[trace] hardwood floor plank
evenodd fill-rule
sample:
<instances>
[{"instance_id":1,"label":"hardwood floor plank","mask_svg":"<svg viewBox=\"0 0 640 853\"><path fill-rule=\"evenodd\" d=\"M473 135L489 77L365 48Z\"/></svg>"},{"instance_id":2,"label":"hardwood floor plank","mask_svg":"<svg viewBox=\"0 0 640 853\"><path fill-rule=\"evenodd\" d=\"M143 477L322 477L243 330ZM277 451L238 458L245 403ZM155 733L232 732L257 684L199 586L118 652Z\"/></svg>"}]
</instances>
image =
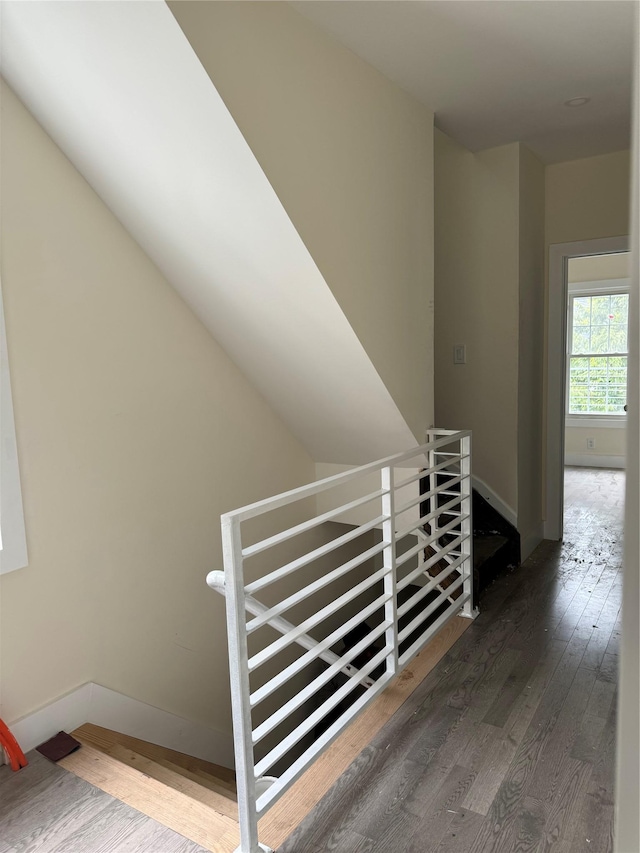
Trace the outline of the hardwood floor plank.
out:
<instances>
[{"instance_id":1,"label":"hardwood floor plank","mask_svg":"<svg viewBox=\"0 0 640 853\"><path fill-rule=\"evenodd\" d=\"M509 717L506 721L503 728L505 733L509 733L517 742L521 742L546 692L554 677L560 662L563 658L566 651L567 644L559 641L551 641L540 659L536 668L530 677L520 696L516 702Z\"/></svg>"},{"instance_id":2,"label":"hardwood floor plank","mask_svg":"<svg viewBox=\"0 0 640 853\"><path fill-rule=\"evenodd\" d=\"M160 824L44 758L35 751L28 754L29 765L18 773L12 773L8 767L0 767L0 852L5 853L207 853L202 847Z\"/></svg>"},{"instance_id":3,"label":"hardwood floor plank","mask_svg":"<svg viewBox=\"0 0 640 853\"><path fill-rule=\"evenodd\" d=\"M195 850L204 852L204 848L196 847L190 840L167 828L156 823L147 820L136 829L128 838L125 845L114 848L120 853L151 853L194 853ZM52 853L95 853L90 846L77 850L68 847L66 851L62 850L52 851ZM108 853L108 849L104 849L104 853Z\"/></svg>"},{"instance_id":4,"label":"hardwood floor plank","mask_svg":"<svg viewBox=\"0 0 640 853\"><path fill-rule=\"evenodd\" d=\"M357 833L374 841L376 846L385 845L390 846L394 843L406 845L414 830L422 825L422 816L417 817L411 813L410 804L414 793L425 776L425 768L423 764L405 760L402 764L395 764L388 768L386 764L378 774L379 786L379 795L375 804L366 796L361 798L362 807L359 809L357 817L350 825Z\"/></svg>"},{"instance_id":5,"label":"hardwood floor plank","mask_svg":"<svg viewBox=\"0 0 640 853\"><path fill-rule=\"evenodd\" d=\"M597 759L594 763L592 775L586 795L583 799L570 853L592 853L596 850L606 853L612 853L613 847L615 753L615 734L616 706L614 701L611 708L596 751Z\"/></svg>"},{"instance_id":6,"label":"hardwood floor plank","mask_svg":"<svg viewBox=\"0 0 640 853\"><path fill-rule=\"evenodd\" d=\"M503 783L495 799L487 816L483 822L469 849L469 853L506 853L505 843L509 842L511 829L517 817L519 804L521 797L521 788L517 785L507 785Z\"/></svg>"},{"instance_id":7,"label":"hardwood floor plank","mask_svg":"<svg viewBox=\"0 0 640 853\"><path fill-rule=\"evenodd\" d=\"M566 762L563 774L553 798L547 802L548 811L544 827L544 837L541 849L545 851L552 851L558 843L562 841L568 844L572 842L578 830L581 808L587 793L592 774L592 768L590 764L583 762Z\"/></svg>"},{"instance_id":8,"label":"hardwood floor plank","mask_svg":"<svg viewBox=\"0 0 640 853\"><path fill-rule=\"evenodd\" d=\"M502 730L482 722L464 729L462 733L466 738L460 749L455 752L456 759L454 763L477 772L485 762L488 752L494 749L496 741L502 734ZM439 763L442 764L442 756L439 756ZM445 755L447 750L442 750Z\"/></svg>"},{"instance_id":9,"label":"hardwood floor plank","mask_svg":"<svg viewBox=\"0 0 640 853\"><path fill-rule=\"evenodd\" d=\"M57 774L50 777L46 786L39 786L38 792L31 796L23 804L14 803L14 808L5 815L1 824L2 828L0 848L6 844L6 849L17 850L38 850L57 845L61 839L74 832L77 828L95 820L105 808L105 804L98 790L81 784L79 780L68 774ZM33 814L38 816L37 823L34 827Z\"/></svg>"},{"instance_id":10,"label":"hardwood floor plank","mask_svg":"<svg viewBox=\"0 0 640 853\"><path fill-rule=\"evenodd\" d=\"M426 837L435 849L447 833L454 817L465 812L464 800L475 778L475 772L465 767L455 766L447 775L440 787L426 805L418 787L414 791L414 795L407 801L407 810L420 818L419 824L413 827L406 846L407 851L418 851L424 849L424 841Z\"/></svg>"},{"instance_id":11,"label":"hardwood floor plank","mask_svg":"<svg viewBox=\"0 0 640 853\"><path fill-rule=\"evenodd\" d=\"M316 847L314 851L309 850L309 853L319 853L324 850L335 851L338 853L370 853L373 851L375 844L371 839L363 837L352 831L347 830L342 832L335 831L330 837L326 846Z\"/></svg>"},{"instance_id":12,"label":"hardwood floor plank","mask_svg":"<svg viewBox=\"0 0 640 853\"><path fill-rule=\"evenodd\" d=\"M594 618L592 634L584 656L583 665L596 669L600 667L606 654L617 619L622 592L620 584L621 570L618 570L618 577L615 584L611 588L604 604L599 614Z\"/></svg>"},{"instance_id":13,"label":"hardwood floor plank","mask_svg":"<svg viewBox=\"0 0 640 853\"><path fill-rule=\"evenodd\" d=\"M145 837L149 835L144 814L139 813L129 816L127 820L122 818L121 803L115 801L102 810L91 820L86 821L83 827L51 848L51 853L76 853L81 850L93 853L107 853L107 851L118 851L118 853L138 853L146 848L140 845L147 843ZM34 850L41 850L38 845Z\"/></svg>"},{"instance_id":14,"label":"hardwood floor plank","mask_svg":"<svg viewBox=\"0 0 640 853\"><path fill-rule=\"evenodd\" d=\"M538 665L543 653L539 643L531 646L529 652L521 654L515 662L513 668L491 706L483 718L483 722L499 727L504 727L515 705L527 686Z\"/></svg>"},{"instance_id":15,"label":"hardwood floor plank","mask_svg":"<svg viewBox=\"0 0 640 853\"><path fill-rule=\"evenodd\" d=\"M545 804L533 798L525 797L522 803L512 829L510 836L500 848L500 853L531 853L538 850L543 838L544 827L546 818L546 811Z\"/></svg>"},{"instance_id":16,"label":"hardwood floor plank","mask_svg":"<svg viewBox=\"0 0 640 853\"><path fill-rule=\"evenodd\" d=\"M510 673L521 657L520 652L504 647L490 646L477 659L472 665L467 675L451 693L447 701L448 707L462 710L470 708L474 718L478 720L485 716L496 691L502 691ZM483 698L489 700L483 702Z\"/></svg>"},{"instance_id":17,"label":"hardwood floor plank","mask_svg":"<svg viewBox=\"0 0 640 853\"><path fill-rule=\"evenodd\" d=\"M585 713L606 719L608 717L616 690L616 685L610 681L601 680L596 678Z\"/></svg>"},{"instance_id":18,"label":"hardwood floor plank","mask_svg":"<svg viewBox=\"0 0 640 853\"><path fill-rule=\"evenodd\" d=\"M477 835L484 819L482 815L478 815L469 810L463 810L454 815L435 852L436 853L469 853L471 846Z\"/></svg>"},{"instance_id":19,"label":"hardwood floor plank","mask_svg":"<svg viewBox=\"0 0 640 853\"><path fill-rule=\"evenodd\" d=\"M550 728L542 750L538 758L536 769L527 787L527 795L538 800L551 800L555 796L556 788L564 770L565 763L575 761L570 755L579 732L584 711L595 680L595 674L592 670L579 669L567 694L559 714Z\"/></svg>"},{"instance_id":20,"label":"hardwood floor plank","mask_svg":"<svg viewBox=\"0 0 640 853\"><path fill-rule=\"evenodd\" d=\"M616 684L618 679L619 661L617 655L609 654L605 653L600 664L598 671L598 676L599 680L606 681Z\"/></svg>"},{"instance_id":21,"label":"hardwood floor plank","mask_svg":"<svg viewBox=\"0 0 640 853\"><path fill-rule=\"evenodd\" d=\"M598 758L597 751L600 740L606 724L606 720L600 717L587 713L585 713L581 720L579 729L570 752L570 757L593 764Z\"/></svg>"},{"instance_id":22,"label":"hardwood floor plank","mask_svg":"<svg viewBox=\"0 0 640 853\"><path fill-rule=\"evenodd\" d=\"M29 765L29 771L25 768L15 774L8 765L0 766L0 826L12 811L20 809L25 802L37 795L40 789L46 789L55 773L53 765L37 753L28 755Z\"/></svg>"},{"instance_id":23,"label":"hardwood floor plank","mask_svg":"<svg viewBox=\"0 0 640 853\"><path fill-rule=\"evenodd\" d=\"M464 808L469 809L481 815L487 815L517 751L518 743L511 735L501 734L489 743L485 758L469 791L462 804Z\"/></svg>"}]
</instances>

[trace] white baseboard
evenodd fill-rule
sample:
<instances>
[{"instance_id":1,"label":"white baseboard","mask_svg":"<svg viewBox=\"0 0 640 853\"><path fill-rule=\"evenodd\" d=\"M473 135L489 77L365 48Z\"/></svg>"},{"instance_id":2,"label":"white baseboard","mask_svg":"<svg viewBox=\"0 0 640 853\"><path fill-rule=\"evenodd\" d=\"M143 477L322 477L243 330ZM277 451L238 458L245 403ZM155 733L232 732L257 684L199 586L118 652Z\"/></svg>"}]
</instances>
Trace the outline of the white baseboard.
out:
<instances>
[{"instance_id":1,"label":"white baseboard","mask_svg":"<svg viewBox=\"0 0 640 853\"><path fill-rule=\"evenodd\" d=\"M157 708L94 683L86 683L35 712L8 725L23 751L27 752L54 735L61 730L69 732L86 722L90 722L103 727L227 767L233 767L233 741L232 736Z\"/></svg>"},{"instance_id":2,"label":"white baseboard","mask_svg":"<svg viewBox=\"0 0 640 853\"><path fill-rule=\"evenodd\" d=\"M524 562L531 554L544 538L544 524L541 520L538 525L529 533L525 536L521 536L521 562Z\"/></svg>"},{"instance_id":3,"label":"white baseboard","mask_svg":"<svg viewBox=\"0 0 640 853\"><path fill-rule=\"evenodd\" d=\"M565 453L565 466L591 467L621 469L626 468L626 460L624 456L586 454L576 453Z\"/></svg>"},{"instance_id":4,"label":"white baseboard","mask_svg":"<svg viewBox=\"0 0 640 853\"><path fill-rule=\"evenodd\" d=\"M64 695L43 708L12 723L8 723L10 730L25 753L62 730L69 732L88 721L91 707L91 701L92 683L87 683Z\"/></svg>"},{"instance_id":5,"label":"white baseboard","mask_svg":"<svg viewBox=\"0 0 640 853\"><path fill-rule=\"evenodd\" d=\"M485 500L511 524L517 528L517 514L510 506L506 504L492 488L476 475L472 475L472 486Z\"/></svg>"}]
</instances>

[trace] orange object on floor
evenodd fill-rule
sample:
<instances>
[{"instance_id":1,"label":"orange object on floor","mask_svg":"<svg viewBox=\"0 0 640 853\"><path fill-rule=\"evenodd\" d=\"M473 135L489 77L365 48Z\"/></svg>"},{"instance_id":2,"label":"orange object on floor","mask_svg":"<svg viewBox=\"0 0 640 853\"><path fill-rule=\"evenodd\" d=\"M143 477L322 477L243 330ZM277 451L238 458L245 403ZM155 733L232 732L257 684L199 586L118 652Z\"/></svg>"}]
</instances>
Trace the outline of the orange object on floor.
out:
<instances>
[{"instance_id":1,"label":"orange object on floor","mask_svg":"<svg viewBox=\"0 0 640 853\"><path fill-rule=\"evenodd\" d=\"M5 723L0 718L0 745L4 750L8 757L12 770L17 771L23 767L27 766L28 762L18 743Z\"/></svg>"}]
</instances>

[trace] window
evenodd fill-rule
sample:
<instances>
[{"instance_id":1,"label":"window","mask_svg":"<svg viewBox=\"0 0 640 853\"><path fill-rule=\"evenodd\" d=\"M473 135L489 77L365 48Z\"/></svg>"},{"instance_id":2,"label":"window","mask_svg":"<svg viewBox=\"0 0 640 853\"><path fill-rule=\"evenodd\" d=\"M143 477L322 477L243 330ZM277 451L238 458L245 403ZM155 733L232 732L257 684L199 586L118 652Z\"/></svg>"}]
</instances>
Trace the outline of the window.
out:
<instances>
[{"instance_id":1,"label":"window","mask_svg":"<svg viewBox=\"0 0 640 853\"><path fill-rule=\"evenodd\" d=\"M625 287L627 280L610 282L597 282L586 284L571 284L569 290L568 375L567 412L570 418L584 416L623 420L627 394L628 326L628 311L629 295Z\"/></svg>"}]
</instances>

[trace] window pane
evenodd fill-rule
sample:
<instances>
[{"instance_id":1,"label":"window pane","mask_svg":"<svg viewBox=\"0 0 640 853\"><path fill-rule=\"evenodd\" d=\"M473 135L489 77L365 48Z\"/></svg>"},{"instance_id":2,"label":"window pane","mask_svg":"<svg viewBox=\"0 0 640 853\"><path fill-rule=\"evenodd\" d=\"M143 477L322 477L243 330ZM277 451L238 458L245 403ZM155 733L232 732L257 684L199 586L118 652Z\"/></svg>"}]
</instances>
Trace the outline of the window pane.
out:
<instances>
[{"instance_id":1,"label":"window pane","mask_svg":"<svg viewBox=\"0 0 640 853\"><path fill-rule=\"evenodd\" d=\"M626 357L614 357L609 359L609 377L610 383L626 385L626 375L627 371L626 362Z\"/></svg>"},{"instance_id":2,"label":"window pane","mask_svg":"<svg viewBox=\"0 0 640 853\"><path fill-rule=\"evenodd\" d=\"M627 352L627 324L610 324L610 351L615 352Z\"/></svg>"},{"instance_id":3,"label":"window pane","mask_svg":"<svg viewBox=\"0 0 640 853\"><path fill-rule=\"evenodd\" d=\"M597 296L591 297L591 325L602 324L608 324L610 311L610 296L606 295L607 296Z\"/></svg>"},{"instance_id":4,"label":"window pane","mask_svg":"<svg viewBox=\"0 0 640 853\"><path fill-rule=\"evenodd\" d=\"M611 296L611 303L610 314L612 314L611 322L627 325L628 317L628 304L629 298L628 294L615 294Z\"/></svg>"},{"instance_id":5,"label":"window pane","mask_svg":"<svg viewBox=\"0 0 640 853\"><path fill-rule=\"evenodd\" d=\"M586 388L580 389L572 387L570 393L570 412L575 413L588 413L588 393Z\"/></svg>"},{"instance_id":6,"label":"window pane","mask_svg":"<svg viewBox=\"0 0 640 853\"><path fill-rule=\"evenodd\" d=\"M569 412L583 414L623 414L626 398L626 385L627 357L594 356L590 358L578 357L571 357L569 368Z\"/></svg>"},{"instance_id":7,"label":"window pane","mask_svg":"<svg viewBox=\"0 0 640 853\"><path fill-rule=\"evenodd\" d=\"M577 353L586 353L590 351L590 332L589 325L585 327L578 327L574 329L572 345L572 352Z\"/></svg>"},{"instance_id":8,"label":"window pane","mask_svg":"<svg viewBox=\"0 0 640 853\"><path fill-rule=\"evenodd\" d=\"M626 353L628 345L628 294L600 294L590 296L573 297L573 323L571 331L571 353L569 361L569 411L573 413L596 414L622 414L626 399L627 356L612 356L608 353Z\"/></svg>"},{"instance_id":9,"label":"window pane","mask_svg":"<svg viewBox=\"0 0 640 853\"><path fill-rule=\"evenodd\" d=\"M590 325L590 297L575 297L573 303L573 323L574 327L579 326L586 326Z\"/></svg>"},{"instance_id":10,"label":"window pane","mask_svg":"<svg viewBox=\"0 0 640 853\"><path fill-rule=\"evenodd\" d=\"M608 325L591 325L591 336L590 351L594 353L605 353L609 351L609 344Z\"/></svg>"}]
</instances>

